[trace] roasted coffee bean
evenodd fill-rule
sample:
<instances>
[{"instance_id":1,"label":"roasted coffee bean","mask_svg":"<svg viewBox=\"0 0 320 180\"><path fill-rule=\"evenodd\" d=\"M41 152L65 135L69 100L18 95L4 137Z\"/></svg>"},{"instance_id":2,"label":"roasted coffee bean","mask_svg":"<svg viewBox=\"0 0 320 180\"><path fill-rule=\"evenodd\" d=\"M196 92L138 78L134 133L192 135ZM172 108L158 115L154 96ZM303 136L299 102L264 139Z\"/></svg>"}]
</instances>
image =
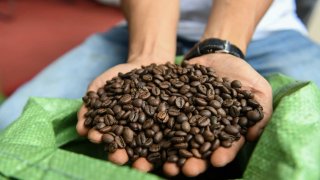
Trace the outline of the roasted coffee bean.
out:
<instances>
[{"instance_id":1,"label":"roasted coffee bean","mask_svg":"<svg viewBox=\"0 0 320 180\"><path fill-rule=\"evenodd\" d=\"M227 148L232 146L232 141L230 140L226 140L221 142L221 146L226 147Z\"/></svg>"},{"instance_id":2,"label":"roasted coffee bean","mask_svg":"<svg viewBox=\"0 0 320 180\"><path fill-rule=\"evenodd\" d=\"M211 147L211 143L210 142L206 142L202 144L199 150L200 153L204 153L208 151Z\"/></svg>"},{"instance_id":3,"label":"roasted coffee bean","mask_svg":"<svg viewBox=\"0 0 320 180\"><path fill-rule=\"evenodd\" d=\"M175 131L174 135L177 136L187 136L187 133L183 131Z\"/></svg>"},{"instance_id":4,"label":"roasted coffee bean","mask_svg":"<svg viewBox=\"0 0 320 180\"><path fill-rule=\"evenodd\" d=\"M143 124L142 128L143 126L143 129L149 129L154 123L155 122L151 119L147 119Z\"/></svg>"},{"instance_id":5,"label":"roasted coffee bean","mask_svg":"<svg viewBox=\"0 0 320 180\"><path fill-rule=\"evenodd\" d=\"M160 95L160 89L158 87L154 86L151 91L153 95L158 96Z\"/></svg>"},{"instance_id":6,"label":"roasted coffee bean","mask_svg":"<svg viewBox=\"0 0 320 180\"><path fill-rule=\"evenodd\" d=\"M143 100L141 99L134 99L132 103L135 107L141 107L143 102Z\"/></svg>"},{"instance_id":7,"label":"roasted coffee bean","mask_svg":"<svg viewBox=\"0 0 320 180\"><path fill-rule=\"evenodd\" d=\"M200 85L201 85L200 81L192 81L190 84L191 86L196 87Z\"/></svg>"},{"instance_id":8,"label":"roasted coffee bean","mask_svg":"<svg viewBox=\"0 0 320 180\"><path fill-rule=\"evenodd\" d=\"M178 123L183 123L183 122L188 120L188 116L187 118L186 114L182 113L180 113L176 120L177 120Z\"/></svg>"},{"instance_id":9,"label":"roasted coffee bean","mask_svg":"<svg viewBox=\"0 0 320 180\"><path fill-rule=\"evenodd\" d=\"M181 94L185 94L189 92L190 88L190 86L188 85L183 85L180 89L179 91Z\"/></svg>"},{"instance_id":10,"label":"roasted coffee bean","mask_svg":"<svg viewBox=\"0 0 320 180\"><path fill-rule=\"evenodd\" d=\"M132 98L130 94L126 94L122 96L119 101L120 104L126 104L130 103Z\"/></svg>"},{"instance_id":11,"label":"roasted coffee bean","mask_svg":"<svg viewBox=\"0 0 320 180\"><path fill-rule=\"evenodd\" d=\"M149 151L152 152L156 152L160 151L161 148L159 144L153 144L149 147Z\"/></svg>"},{"instance_id":12,"label":"roasted coffee bean","mask_svg":"<svg viewBox=\"0 0 320 180\"><path fill-rule=\"evenodd\" d=\"M154 142L156 143L160 143L160 142L163 138L163 133L160 131L156 133L153 138L154 138Z\"/></svg>"},{"instance_id":13,"label":"roasted coffee bean","mask_svg":"<svg viewBox=\"0 0 320 180\"><path fill-rule=\"evenodd\" d=\"M159 122L164 123L168 122L169 118L169 114L168 116L167 112L163 111L161 111L157 113L156 117Z\"/></svg>"},{"instance_id":14,"label":"roasted coffee bean","mask_svg":"<svg viewBox=\"0 0 320 180\"><path fill-rule=\"evenodd\" d=\"M152 163L156 163L161 160L161 154L158 152L154 152L156 153L152 153L147 156L147 160Z\"/></svg>"},{"instance_id":15,"label":"roasted coffee bean","mask_svg":"<svg viewBox=\"0 0 320 180\"><path fill-rule=\"evenodd\" d=\"M209 150L207 151L204 153L203 153L202 157L205 158L207 158L211 156L212 152L212 151Z\"/></svg>"},{"instance_id":16,"label":"roasted coffee bean","mask_svg":"<svg viewBox=\"0 0 320 180\"><path fill-rule=\"evenodd\" d=\"M124 148L126 145L122 137L123 136L116 136L115 138L115 142L116 142L118 147L120 148Z\"/></svg>"},{"instance_id":17,"label":"roasted coffee bean","mask_svg":"<svg viewBox=\"0 0 320 180\"><path fill-rule=\"evenodd\" d=\"M153 143L153 139L152 138L148 138L144 144L142 145L145 147L150 147Z\"/></svg>"},{"instance_id":18,"label":"roasted coffee bean","mask_svg":"<svg viewBox=\"0 0 320 180\"><path fill-rule=\"evenodd\" d=\"M126 149L125 147L127 153L130 158L132 158L134 154L133 149L131 147L127 146L126 145Z\"/></svg>"},{"instance_id":19,"label":"roasted coffee bean","mask_svg":"<svg viewBox=\"0 0 320 180\"><path fill-rule=\"evenodd\" d=\"M180 109L184 107L185 101L182 97L178 97L175 99L175 103L176 107L178 107Z\"/></svg>"},{"instance_id":20,"label":"roasted coffee bean","mask_svg":"<svg viewBox=\"0 0 320 180\"><path fill-rule=\"evenodd\" d=\"M247 118L251 121L256 122L262 119L262 117L261 113L257 110L253 110L248 112L247 113Z\"/></svg>"},{"instance_id":21,"label":"roasted coffee bean","mask_svg":"<svg viewBox=\"0 0 320 180\"><path fill-rule=\"evenodd\" d=\"M230 116L234 117L238 117L240 114L240 109L239 108L235 106L231 106L229 109L229 112Z\"/></svg>"},{"instance_id":22,"label":"roasted coffee bean","mask_svg":"<svg viewBox=\"0 0 320 180\"><path fill-rule=\"evenodd\" d=\"M237 80L235 80L231 82L231 87L234 88L241 88L242 86L241 82Z\"/></svg>"},{"instance_id":23,"label":"roasted coffee bean","mask_svg":"<svg viewBox=\"0 0 320 180\"><path fill-rule=\"evenodd\" d=\"M155 114L155 108L149 105L146 105L144 109L144 111L147 115L152 116Z\"/></svg>"},{"instance_id":24,"label":"roasted coffee bean","mask_svg":"<svg viewBox=\"0 0 320 180\"><path fill-rule=\"evenodd\" d=\"M184 121L181 126L182 130L188 133L189 131L190 133L191 127L188 121Z\"/></svg>"},{"instance_id":25,"label":"roasted coffee bean","mask_svg":"<svg viewBox=\"0 0 320 180\"><path fill-rule=\"evenodd\" d=\"M188 147L188 143L177 143L179 144L174 144L174 147L178 149L186 149Z\"/></svg>"},{"instance_id":26,"label":"roasted coffee bean","mask_svg":"<svg viewBox=\"0 0 320 180\"><path fill-rule=\"evenodd\" d=\"M210 111L205 109L206 110L201 110L200 113L200 115L208 117L211 117L211 112Z\"/></svg>"},{"instance_id":27,"label":"roasted coffee bean","mask_svg":"<svg viewBox=\"0 0 320 180\"><path fill-rule=\"evenodd\" d=\"M168 114L171 116L179 116L180 112L180 110L175 108L176 107L170 107L168 111Z\"/></svg>"},{"instance_id":28,"label":"roasted coffee bean","mask_svg":"<svg viewBox=\"0 0 320 180\"><path fill-rule=\"evenodd\" d=\"M210 123L210 119L206 117L205 118L204 116L200 118L197 123L199 125L197 126L204 127L205 127L209 125Z\"/></svg>"},{"instance_id":29,"label":"roasted coffee bean","mask_svg":"<svg viewBox=\"0 0 320 180\"><path fill-rule=\"evenodd\" d=\"M207 104L207 103L204 99L200 98L196 98L195 101L198 105L202 106L206 106Z\"/></svg>"},{"instance_id":30,"label":"roasted coffee bean","mask_svg":"<svg viewBox=\"0 0 320 180\"><path fill-rule=\"evenodd\" d=\"M247 99L247 104L252 107L255 108L259 107L260 105L257 101L253 99L249 99L248 101Z\"/></svg>"},{"instance_id":31,"label":"roasted coffee bean","mask_svg":"<svg viewBox=\"0 0 320 180\"><path fill-rule=\"evenodd\" d=\"M108 152L112 153L116 151L118 148L118 146L116 142L114 141L110 142L112 143L107 144L107 146Z\"/></svg>"},{"instance_id":32,"label":"roasted coffee bean","mask_svg":"<svg viewBox=\"0 0 320 180\"><path fill-rule=\"evenodd\" d=\"M128 143L132 142L134 137L134 133L129 127L125 127L123 131L123 137L125 142Z\"/></svg>"},{"instance_id":33,"label":"roasted coffee bean","mask_svg":"<svg viewBox=\"0 0 320 180\"><path fill-rule=\"evenodd\" d=\"M199 158L201 158L201 155L198 149L194 148L192 149L191 150L191 151L194 157Z\"/></svg>"},{"instance_id":34,"label":"roasted coffee bean","mask_svg":"<svg viewBox=\"0 0 320 180\"><path fill-rule=\"evenodd\" d=\"M246 127L248 122L248 119L245 117L240 117L239 121L239 125L242 127Z\"/></svg>"},{"instance_id":35,"label":"roasted coffee bean","mask_svg":"<svg viewBox=\"0 0 320 180\"><path fill-rule=\"evenodd\" d=\"M178 157L177 155L172 155L168 157L167 160L169 162L173 162L173 163L177 162L179 158Z\"/></svg>"},{"instance_id":36,"label":"roasted coffee bean","mask_svg":"<svg viewBox=\"0 0 320 180\"><path fill-rule=\"evenodd\" d=\"M177 143L181 143L185 141L185 138L180 136L175 136L177 137L173 137L169 140L171 140L171 142L176 144Z\"/></svg>"},{"instance_id":37,"label":"roasted coffee bean","mask_svg":"<svg viewBox=\"0 0 320 180\"><path fill-rule=\"evenodd\" d=\"M186 160L186 158L180 158L177 162L178 167L179 166L183 166Z\"/></svg>"},{"instance_id":38,"label":"roasted coffee bean","mask_svg":"<svg viewBox=\"0 0 320 180\"><path fill-rule=\"evenodd\" d=\"M117 135L119 136L123 133L124 127L121 125L120 125L116 127L113 132Z\"/></svg>"},{"instance_id":39,"label":"roasted coffee bean","mask_svg":"<svg viewBox=\"0 0 320 180\"><path fill-rule=\"evenodd\" d=\"M102 139L102 141L108 144L114 141L114 136L108 133L107 134L103 134Z\"/></svg>"},{"instance_id":40,"label":"roasted coffee bean","mask_svg":"<svg viewBox=\"0 0 320 180\"><path fill-rule=\"evenodd\" d=\"M146 137L154 137L155 133L152 129L149 129L145 130Z\"/></svg>"},{"instance_id":41,"label":"roasted coffee bean","mask_svg":"<svg viewBox=\"0 0 320 180\"><path fill-rule=\"evenodd\" d=\"M187 150L185 149L181 149L180 148L179 153L182 157L188 158L193 156L193 154Z\"/></svg>"},{"instance_id":42,"label":"roasted coffee bean","mask_svg":"<svg viewBox=\"0 0 320 180\"><path fill-rule=\"evenodd\" d=\"M227 125L224 130L226 133L233 135L237 135L239 132L239 131L236 127L231 125Z\"/></svg>"}]
</instances>

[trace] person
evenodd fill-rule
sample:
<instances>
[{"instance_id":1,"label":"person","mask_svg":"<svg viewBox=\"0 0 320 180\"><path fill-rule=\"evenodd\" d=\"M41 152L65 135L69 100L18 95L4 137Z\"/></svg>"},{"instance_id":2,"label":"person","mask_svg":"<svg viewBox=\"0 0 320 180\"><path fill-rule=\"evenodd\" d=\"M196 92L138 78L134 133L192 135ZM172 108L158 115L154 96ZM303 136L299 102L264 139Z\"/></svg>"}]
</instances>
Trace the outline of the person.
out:
<instances>
[{"instance_id":1,"label":"person","mask_svg":"<svg viewBox=\"0 0 320 180\"><path fill-rule=\"evenodd\" d=\"M269 120L272 113L272 91L270 85L263 77L271 73L282 73L300 80L311 80L320 85L320 76L317 72L320 63L317 59L320 55L320 48L307 37L305 28L295 14L295 5L293 0L260 0L243 0L239 1L223 0L206 1L176 0L151 1L147 0L121 0L121 8L128 23L118 25L106 33L100 33L92 36L81 45L63 56L44 70L32 80L17 90L0 108L1 129L13 122L20 114L29 96L69 98L80 98L89 90L96 90L107 80L121 72L127 72L135 68L152 63L160 64L168 62L174 62L177 48L185 54L194 46L207 39L214 38L230 43L245 55L244 60L225 51L201 55L190 59L189 63L197 63L214 68L218 75L240 80L245 88L253 91L257 100L261 103L265 115L263 120L250 128L246 137L242 137L229 148L218 148L211 156L210 161L213 166L222 167L232 161L246 140L256 140ZM175 176L181 172L188 176L196 176L206 170L207 164L204 160L189 158L181 169L175 163L166 163L163 167L165 173L170 176ZM100 143L102 134L93 129L88 129L83 125L85 108L81 107L78 116L77 130L80 135L87 136L93 143ZM117 164L127 163L128 157L124 150L118 150L114 153L109 155L109 160ZM154 167L144 158L140 158L133 163L133 167L145 172L149 171ZM179 14L179 5L182 10Z\"/></svg>"}]
</instances>

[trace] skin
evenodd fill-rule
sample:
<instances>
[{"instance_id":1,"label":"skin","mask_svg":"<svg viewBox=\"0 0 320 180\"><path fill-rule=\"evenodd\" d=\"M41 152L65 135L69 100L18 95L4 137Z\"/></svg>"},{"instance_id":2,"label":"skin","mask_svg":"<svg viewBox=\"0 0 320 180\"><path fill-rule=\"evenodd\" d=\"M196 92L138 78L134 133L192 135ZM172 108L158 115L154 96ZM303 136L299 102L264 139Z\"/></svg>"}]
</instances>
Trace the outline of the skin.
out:
<instances>
[{"instance_id":1,"label":"skin","mask_svg":"<svg viewBox=\"0 0 320 180\"><path fill-rule=\"evenodd\" d=\"M120 72L126 73L136 68L153 63L160 64L168 62L174 62L176 46L176 34L178 18L179 0L167 0L157 1L141 0L137 1L129 0L123 0L121 6L129 25L129 52L128 63L115 66L109 69L95 79L88 88L88 91L95 91L105 83ZM270 5L272 1L243 0L239 1L225 0L215 0L211 12L206 29L201 40L213 37L227 40L239 47L245 53L256 26ZM271 88L267 81L250 66L246 61L228 54L210 54L191 59L189 63L196 63L214 68L219 76L241 81L244 89L251 90L255 95L255 99L262 105L264 113L264 119L249 129L246 139L252 141L257 139L270 118L272 113L272 93ZM163 172L169 176L175 176L181 172L190 177L196 176L205 171L208 165L206 161L195 158L189 158L181 169L175 163L165 163L163 167ZM230 148L219 147L210 157L210 164L216 167L223 167L234 159L237 153L243 145L245 141L245 137L241 137L239 141L234 142ZM76 128L79 135L87 136L89 140L95 143L100 143L102 135L98 131L84 127L84 115L87 110L83 105L78 112L78 122ZM116 164L121 165L125 164L129 160L125 150L118 150L114 153L109 154L108 159ZM139 158L133 163L133 167L143 172L148 172L154 167L144 158ZM167 13L162 13L164 8Z\"/></svg>"}]
</instances>

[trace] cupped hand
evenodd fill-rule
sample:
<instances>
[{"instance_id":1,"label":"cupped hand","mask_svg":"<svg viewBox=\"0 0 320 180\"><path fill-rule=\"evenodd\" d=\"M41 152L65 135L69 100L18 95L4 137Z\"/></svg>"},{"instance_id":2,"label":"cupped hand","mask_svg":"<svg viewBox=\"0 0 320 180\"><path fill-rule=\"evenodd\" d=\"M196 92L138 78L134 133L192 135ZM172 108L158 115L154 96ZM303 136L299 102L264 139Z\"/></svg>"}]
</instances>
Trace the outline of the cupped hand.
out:
<instances>
[{"instance_id":1,"label":"cupped hand","mask_svg":"<svg viewBox=\"0 0 320 180\"><path fill-rule=\"evenodd\" d=\"M212 67L216 72L217 75L221 77L226 77L232 80L237 80L241 81L242 85L242 89L249 90L254 94L254 98L260 103L263 108L264 118L259 122L253 126L249 128L246 137L242 137L237 141L233 142L232 146L228 148L220 147L215 150L212 154L210 160L212 165L216 167L222 167L226 165L234 159L238 152L244 144L246 139L250 141L258 140L257 139L268 122L272 114L272 90L270 85L267 81L244 60L228 54L215 54L210 54L188 60L190 64L200 64L208 67ZM193 158L189 158L186 162L182 168L183 173L188 176L196 176L206 170L206 161L204 160ZM171 166L171 171L178 173L176 169L172 170Z\"/></svg>"}]
</instances>

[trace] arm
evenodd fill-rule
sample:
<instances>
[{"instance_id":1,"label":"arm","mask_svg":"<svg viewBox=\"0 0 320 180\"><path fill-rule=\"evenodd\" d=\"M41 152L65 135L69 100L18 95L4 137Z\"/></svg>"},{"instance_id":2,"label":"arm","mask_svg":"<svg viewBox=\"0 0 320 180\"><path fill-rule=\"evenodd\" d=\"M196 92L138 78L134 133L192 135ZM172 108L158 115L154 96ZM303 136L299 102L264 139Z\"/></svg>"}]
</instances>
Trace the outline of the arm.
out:
<instances>
[{"instance_id":1,"label":"arm","mask_svg":"<svg viewBox=\"0 0 320 180\"><path fill-rule=\"evenodd\" d=\"M230 41L230 42L238 47L245 53L247 46L250 41L256 27L259 22L273 1L271 0L214 0L210 16L204 33L202 39L211 38L212 37Z\"/></svg>"},{"instance_id":2,"label":"arm","mask_svg":"<svg viewBox=\"0 0 320 180\"><path fill-rule=\"evenodd\" d=\"M173 62L175 57L176 45L176 34L177 24L179 17L179 0L163 0L159 1L141 0L137 1L131 0L123 0L121 4L122 9L126 18L128 22L129 28L129 55L128 62L136 61L137 60L144 63L150 63L150 59L151 60L156 63L162 63L168 61Z\"/></svg>"}]
</instances>

